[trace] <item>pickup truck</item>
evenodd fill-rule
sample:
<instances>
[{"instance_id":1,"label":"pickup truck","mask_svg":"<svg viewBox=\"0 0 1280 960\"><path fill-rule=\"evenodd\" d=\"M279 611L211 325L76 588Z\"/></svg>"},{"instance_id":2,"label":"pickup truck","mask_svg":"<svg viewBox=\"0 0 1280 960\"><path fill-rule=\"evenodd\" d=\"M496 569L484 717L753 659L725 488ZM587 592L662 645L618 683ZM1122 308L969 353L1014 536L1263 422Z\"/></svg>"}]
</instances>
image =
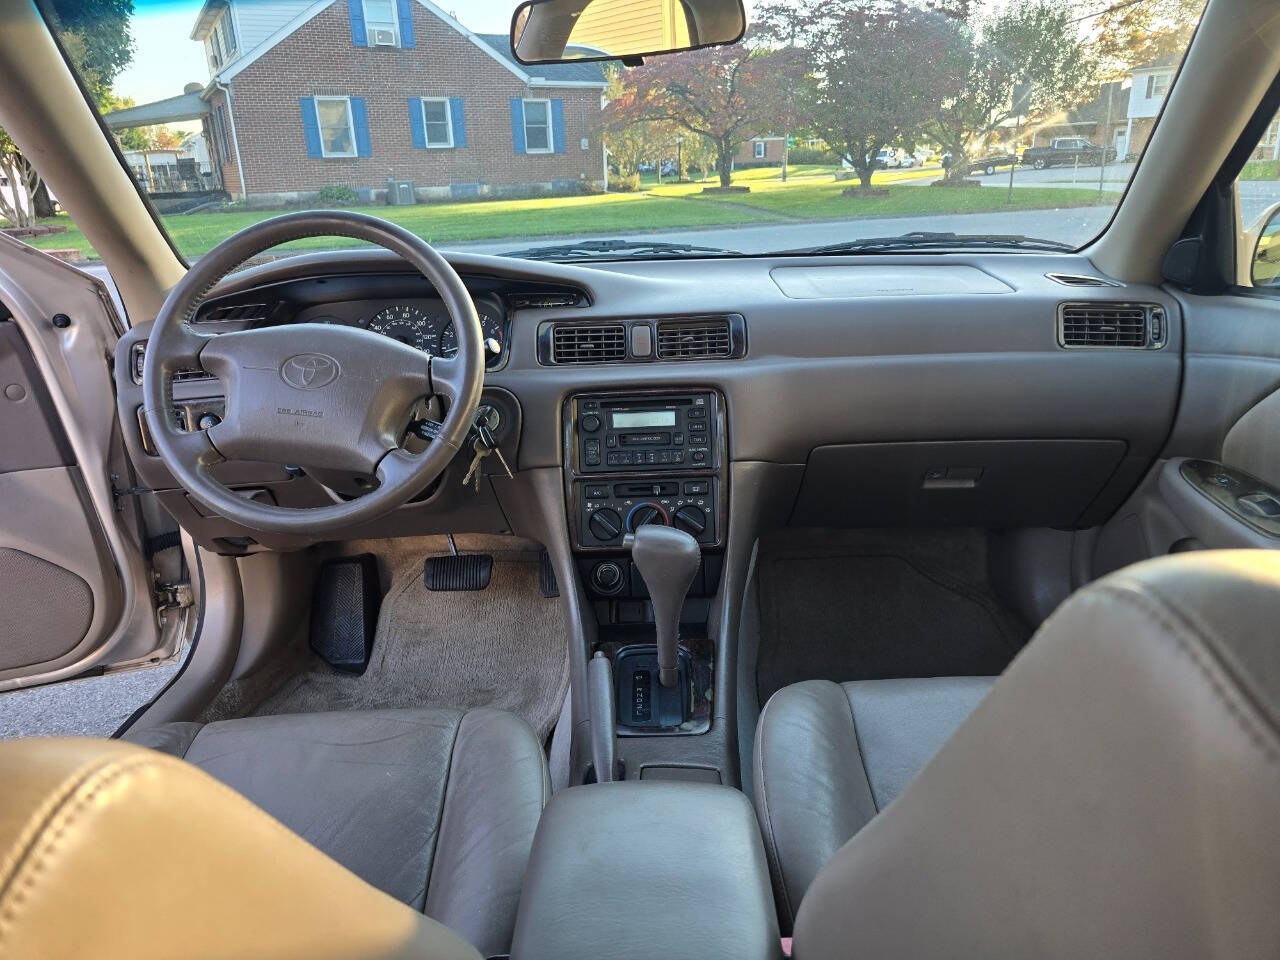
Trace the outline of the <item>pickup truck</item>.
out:
<instances>
[{"instance_id":1,"label":"pickup truck","mask_svg":"<svg viewBox=\"0 0 1280 960\"><path fill-rule=\"evenodd\" d=\"M1055 138L1048 147L1031 147L1023 151L1020 160L1021 164L1043 169L1050 166L1070 164L1078 161L1084 165L1096 165L1103 161L1104 155L1107 162L1115 159L1115 150L1111 147L1104 148L1084 138Z\"/></svg>"}]
</instances>

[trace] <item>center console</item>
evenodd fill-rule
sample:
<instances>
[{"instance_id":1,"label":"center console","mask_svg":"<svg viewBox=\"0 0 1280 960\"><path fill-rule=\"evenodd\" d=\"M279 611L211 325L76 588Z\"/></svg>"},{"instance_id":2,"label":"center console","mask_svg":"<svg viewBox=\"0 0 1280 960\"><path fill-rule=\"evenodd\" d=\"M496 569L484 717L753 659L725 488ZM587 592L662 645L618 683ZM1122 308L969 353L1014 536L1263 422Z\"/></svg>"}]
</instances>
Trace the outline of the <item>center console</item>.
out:
<instances>
[{"instance_id":1,"label":"center console","mask_svg":"<svg viewBox=\"0 0 1280 960\"><path fill-rule=\"evenodd\" d=\"M617 782L575 787L555 793L540 818L522 888L511 957L564 960L596 960L601 957L696 957L700 960L777 960L782 952L768 867L755 815L745 795L729 787L687 783Z\"/></svg>"},{"instance_id":2,"label":"center console","mask_svg":"<svg viewBox=\"0 0 1280 960\"><path fill-rule=\"evenodd\" d=\"M611 660L616 693L618 736L640 736L705 733L710 726L714 644L706 636L710 606L718 588L727 524L727 419L723 396L715 389L694 387L678 390L583 393L569 397L564 407L565 478L569 531L579 570L598 623L596 651ZM641 530L663 527L662 536L638 535ZM665 575L682 564L684 572L678 578Z\"/></svg>"}]
</instances>

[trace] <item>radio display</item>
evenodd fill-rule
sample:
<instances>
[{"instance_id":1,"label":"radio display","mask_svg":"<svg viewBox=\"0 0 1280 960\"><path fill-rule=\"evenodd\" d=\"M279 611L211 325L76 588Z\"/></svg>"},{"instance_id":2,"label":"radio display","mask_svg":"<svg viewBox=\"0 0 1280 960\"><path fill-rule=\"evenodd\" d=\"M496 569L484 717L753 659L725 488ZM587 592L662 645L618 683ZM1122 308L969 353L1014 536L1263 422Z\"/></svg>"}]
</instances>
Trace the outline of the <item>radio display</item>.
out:
<instances>
[{"instance_id":1,"label":"radio display","mask_svg":"<svg viewBox=\"0 0 1280 960\"><path fill-rule=\"evenodd\" d=\"M672 410L653 410L651 411L615 412L610 413L610 422L613 429L672 427L676 426L676 412Z\"/></svg>"}]
</instances>

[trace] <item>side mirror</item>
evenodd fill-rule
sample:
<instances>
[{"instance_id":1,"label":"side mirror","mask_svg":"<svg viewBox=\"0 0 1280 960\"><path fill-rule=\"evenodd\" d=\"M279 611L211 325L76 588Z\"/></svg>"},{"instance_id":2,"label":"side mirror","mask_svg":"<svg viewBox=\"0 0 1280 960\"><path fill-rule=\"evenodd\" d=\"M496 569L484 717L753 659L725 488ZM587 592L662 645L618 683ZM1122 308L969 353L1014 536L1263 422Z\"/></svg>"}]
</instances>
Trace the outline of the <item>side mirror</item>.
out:
<instances>
[{"instance_id":1,"label":"side mirror","mask_svg":"<svg viewBox=\"0 0 1280 960\"><path fill-rule=\"evenodd\" d=\"M1255 222L1255 228L1251 228L1249 235L1253 241L1251 247L1250 284L1255 287L1280 287L1280 205L1273 205Z\"/></svg>"},{"instance_id":2,"label":"side mirror","mask_svg":"<svg viewBox=\"0 0 1280 960\"><path fill-rule=\"evenodd\" d=\"M741 0L526 0L514 11L510 41L515 58L523 64L538 64L619 59L627 62L649 56L735 43L743 37L747 17Z\"/></svg>"}]
</instances>

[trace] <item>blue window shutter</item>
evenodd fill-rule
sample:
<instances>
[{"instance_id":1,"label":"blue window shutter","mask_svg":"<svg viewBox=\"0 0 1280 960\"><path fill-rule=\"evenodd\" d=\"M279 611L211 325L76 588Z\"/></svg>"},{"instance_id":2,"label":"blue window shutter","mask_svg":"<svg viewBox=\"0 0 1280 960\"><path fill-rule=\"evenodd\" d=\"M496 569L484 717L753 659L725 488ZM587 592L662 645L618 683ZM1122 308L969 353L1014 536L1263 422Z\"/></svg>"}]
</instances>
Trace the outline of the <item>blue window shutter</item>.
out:
<instances>
[{"instance_id":1,"label":"blue window shutter","mask_svg":"<svg viewBox=\"0 0 1280 960\"><path fill-rule=\"evenodd\" d=\"M350 97L350 105L358 157L371 157L371 145L365 101L363 97Z\"/></svg>"},{"instance_id":2,"label":"blue window shutter","mask_svg":"<svg viewBox=\"0 0 1280 960\"><path fill-rule=\"evenodd\" d=\"M515 154L526 154L523 102L520 98L511 98L510 102L511 108L513 143Z\"/></svg>"},{"instance_id":3,"label":"blue window shutter","mask_svg":"<svg viewBox=\"0 0 1280 960\"><path fill-rule=\"evenodd\" d=\"M563 99L551 99L552 135L554 152L561 154L566 152L564 112Z\"/></svg>"},{"instance_id":4,"label":"blue window shutter","mask_svg":"<svg viewBox=\"0 0 1280 960\"><path fill-rule=\"evenodd\" d=\"M348 8L353 45L359 47L368 47L368 42L362 0L348 0Z\"/></svg>"},{"instance_id":5,"label":"blue window shutter","mask_svg":"<svg viewBox=\"0 0 1280 960\"><path fill-rule=\"evenodd\" d=\"M467 146L463 101L461 97L451 97L449 101L453 139L454 148L462 148Z\"/></svg>"},{"instance_id":6,"label":"blue window shutter","mask_svg":"<svg viewBox=\"0 0 1280 960\"><path fill-rule=\"evenodd\" d=\"M315 157L322 157L321 141L320 132L314 98L308 97L300 97L299 101L302 124L308 156Z\"/></svg>"},{"instance_id":7,"label":"blue window shutter","mask_svg":"<svg viewBox=\"0 0 1280 960\"><path fill-rule=\"evenodd\" d=\"M418 148L426 148L426 137L421 98L412 97L407 99L413 147Z\"/></svg>"},{"instance_id":8,"label":"blue window shutter","mask_svg":"<svg viewBox=\"0 0 1280 960\"><path fill-rule=\"evenodd\" d=\"M415 48L415 41L413 15L413 6L414 0L397 0L397 14L400 30L400 47L406 49Z\"/></svg>"}]
</instances>

